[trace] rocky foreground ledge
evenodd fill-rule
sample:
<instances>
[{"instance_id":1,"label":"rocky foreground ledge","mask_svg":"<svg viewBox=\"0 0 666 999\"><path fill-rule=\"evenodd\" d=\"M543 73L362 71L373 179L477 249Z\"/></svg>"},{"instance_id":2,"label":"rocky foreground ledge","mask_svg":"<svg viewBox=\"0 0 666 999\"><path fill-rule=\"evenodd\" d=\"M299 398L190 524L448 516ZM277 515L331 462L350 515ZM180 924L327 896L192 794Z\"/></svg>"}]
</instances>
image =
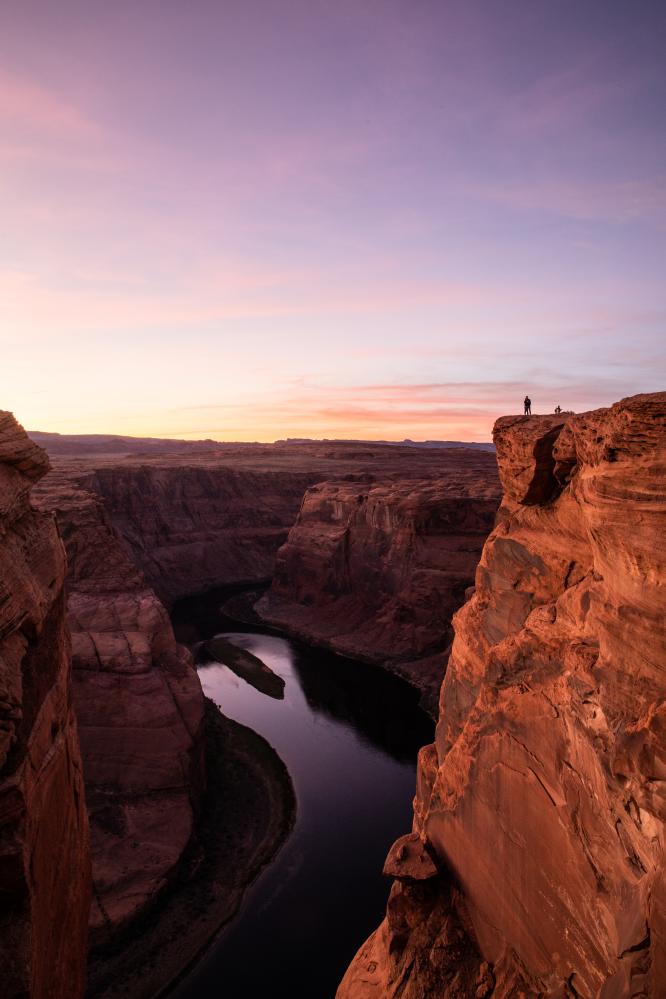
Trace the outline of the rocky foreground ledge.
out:
<instances>
[{"instance_id":1,"label":"rocky foreground ledge","mask_svg":"<svg viewBox=\"0 0 666 999\"><path fill-rule=\"evenodd\" d=\"M387 869L395 877L385 921L360 950L339 988L337 999L434 999L572 997L622 999L666 996L666 597L666 393L629 398L609 408L573 417L507 417L496 422L495 439L504 496L497 526L484 546L473 596L455 618L455 638L441 694L436 742L420 753L413 831L433 864L415 865L430 876L416 879L410 858L420 848L411 841L393 850Z\"/></svg>"}]
</instances>

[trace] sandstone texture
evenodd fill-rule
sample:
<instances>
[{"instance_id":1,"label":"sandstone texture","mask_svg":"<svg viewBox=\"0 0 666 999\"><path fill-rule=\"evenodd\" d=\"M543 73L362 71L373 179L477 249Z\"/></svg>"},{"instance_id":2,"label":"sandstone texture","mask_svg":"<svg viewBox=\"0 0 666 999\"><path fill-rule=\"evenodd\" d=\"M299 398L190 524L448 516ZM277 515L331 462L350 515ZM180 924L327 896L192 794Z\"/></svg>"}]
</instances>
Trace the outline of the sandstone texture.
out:
<instances>
[{"instance_id":1,"label":"sandstone texture","mask_svg":"<svg viewBox=\"0 0 666 999\"><path fill-rule=\"evenodd\" d=\"M312 480L312 473L287 470L274 474L225 466L187 463L180 466L107 467L96 470L88 486L104 499L107 515L129 548L134 560L141 568L168 607L179 597L199 593L216 586L269 580L273 572L275 556L297 514L302 495Z\"/></svg>"},{"instance_id":2,"label":"sandstone texture","mask_svg":"<svg viewBox=\"0 0 666 999\"><path fill-rule=\"evenodd\" d=\"M75 999L83 995L90 900L90 867L87 818L75 716L71 705L69 640L65 620L65 556L52 515L35 511L30 505L30 489L49 470L47 455L34 444L9 413L0 412L0 988L6 998Z\"/></svg>"},{"instance_id":3,"label":"sandstone texture","mask_svg":"<svg viewBox=\"0 0 666 999\"><path fill-rule=\"evenodd\" d=\"M354 503L359 489L401 479L425 482L435 479L452 478L441 486L442 499L453 499L455 478L461 498L477 489L486 490L497 506L499 495L494 454L482 451L342 442L278 443L274 445L230 444L37 434L49 451L54 469L51 478L102 497L109 524L114 527L132 559L168 608L178 598L222 586L268 582L273 577L277 553L297 520L305 492L316 484L353 477L357 484L352 490ZM419 505L419 488L398 487L395 503ZM385 501L390 502L391 489L386 490Z\"/></svg>"},{"instance_id":4,"label":"sandstone texture","mask_svg":"<svg viewBox=\"0 0 666 999\"><path fill-rule=\"evenodd\" d=\"M195 815L204 787L203 744L203 693L188 650L176 644L167 611L132 560L108 518L102 501L95 493L73 484L69 477L52 473L38 493L39 506L55 511L68 557L68 616L72 639L73 692L82 753L91 830L93 897L90 938L92 946L108 941L157 899L173 877L193 833Z\"/></svg>"},{"instance_id":5,"label":"sandstone texture","mask_svg":"<svg viewBox=\"0 0 666 999\"><path fill-rule=\"evenodd\" d=\"M311 487L305 495L296 523L278 554L272 587L254 608L266 622L342 654L394 668L429 695L434 708L442 675L442 657L452 638L451 617L464 601L466 589L472 584L483 544L494 523L500 496L494 454L454 449L441 453L438 467L427 477L400 477L399 471L382 480L348 477L348 481L326 482Z\"/></svg>"},{"instance_id":6,"label":"sandstone texture","mask_svg":"<svg viewBox=\"0 0 666 999\"><path fill-rule=\"evenodd\" d=\"M666 996L666 643L664 586L666 575L666 393L629 398L607 409L570 417L510 417L497 421L495 435L504 498L497 525L484 546L473 596L455 618L455 638L442 690L436 742L420 753L413 829L438 871L429 880L394 882L385 922L360 950L338 991L338 999L415 999L478 996L622 999Z\"/></svg>"}]
</instances>

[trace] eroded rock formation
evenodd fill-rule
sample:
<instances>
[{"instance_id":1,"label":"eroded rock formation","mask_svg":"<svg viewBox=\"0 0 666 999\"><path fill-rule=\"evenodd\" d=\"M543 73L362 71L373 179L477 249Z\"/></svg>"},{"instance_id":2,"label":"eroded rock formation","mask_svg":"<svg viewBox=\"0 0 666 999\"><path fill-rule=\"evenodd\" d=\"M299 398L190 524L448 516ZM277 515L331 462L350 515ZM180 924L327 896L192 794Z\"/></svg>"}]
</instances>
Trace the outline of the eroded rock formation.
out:
<instances>
[{"instance_id":1,"label":"eroded rock formation","mask_svg":"<svg viewBox=\"0 0 666 999\"><path fill-rule=\"evenodd\" d=\"M68 613L72 639L73 690L84 766L87 802L90 815L94 894L91 915L91 944L107 941L157 898L174 874L193 831L195 814L203 788L203 693L189 653L175 642L168 614L114 531L99 496L56 474L49 477L37 495L41 507L55 511L69 560Z\"/></svg>"},{"instance_id":2,"label":"eroded rock formation","mask_svg":"<svg viewBox=\"0 0 666 999\"><path fill-rule=\"evenodd\" d=\"M7 412L0 412L0 973L2 995L10 999L29 996L33 999L76 999L83 994L90 891L88 828L75 717L71 706L69 641L65 621L65 558L52 515L35 511L30 504L30 490L48 470L48 459Z\"/></svg>"},{"instance_id":3,"label":"eroded rock formation","mask_svg":"<svg viewBox=\"0 0 666 999\"><path fill-rule=\"evenodd\" d=\"M431 879L395 881L384 923L361 949L339 989L338 999L450 999L467 996L625 998L640 996L656 999L666 994L666 867L663 848L666 825L666 647L664 583L666 576L666 393L629 398L608 409L568 418L514 417L497 421L495 435L504 496L498 524L484 547L473 596L456 617L453 649L442 689L436 743L421 751L413 828L437 868Z\"/></svg>"},{"instance_id":4,"label":"eroded rock formation","mask_svg":"<svg viewBox=\"0 0 666 999\"><path fill-rule=\"evenodd\" d=\"M178 466L152 465L103 467L96 470L88 486L104 499L108 516L130 549L134 559L168 606L179 597L202 592L215 586L268 580L273 573L275 556L296 516L302 495L313 480L312 473L289 469L273 474L210 463L194 464L191 459Z\"/></svg>"},{"instance_id":5,"label":"eroded rock formation","mask_svg":"<svg viewBox=\"0 0 666 999\"><path fill-rule=\"evenodd\" d=\"M356 480L321 483L307 490L297 521L279 552L272 587L255 607L265 621L351 657L381 663L396 669L427 694L434 709L442 674L442 655L452 638L451 621L473 579L483 543L493 525L500 494L493 454L453 451L442 454L436 478L391 478L381 481Z\"/></svg>"},{"instance_id":6,"label":"eroded rock formation","mask_svg":"<svg viewBox=\"0 0 666 999\"><path fill-rule=\"evenodd\" d=\"M109 521L159 597L169 607L177 598L220 586L268 581L274 574L276 554L296 521L305 491L317 483L353 476L380 485L400 478L426 481L456 475L468 485L487 480L494 486L496 479L494 454L475 451L329 442L265 445L223 445L210 442L177 442L40 435L52 452L53 478L102 497Z\"/></svg>"}]
</instances>

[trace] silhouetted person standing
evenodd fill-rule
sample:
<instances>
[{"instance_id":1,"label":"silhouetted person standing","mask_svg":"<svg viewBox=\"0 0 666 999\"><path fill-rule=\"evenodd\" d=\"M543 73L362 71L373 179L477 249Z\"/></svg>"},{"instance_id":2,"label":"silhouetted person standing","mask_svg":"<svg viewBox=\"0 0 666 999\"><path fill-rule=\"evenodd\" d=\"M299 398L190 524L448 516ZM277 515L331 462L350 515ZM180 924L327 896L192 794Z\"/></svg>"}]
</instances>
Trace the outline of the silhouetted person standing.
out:
<instances>
[{"instance_id":1,"label":"silhouetted person standing","mask_svg":"<svg viewBox=\"0 0 666 999\"><path fill-rule=\"evenodd\" d=\"M524 415L531 415L531 399L526 395L524 402Z\"/></svg>"}]
</instances>

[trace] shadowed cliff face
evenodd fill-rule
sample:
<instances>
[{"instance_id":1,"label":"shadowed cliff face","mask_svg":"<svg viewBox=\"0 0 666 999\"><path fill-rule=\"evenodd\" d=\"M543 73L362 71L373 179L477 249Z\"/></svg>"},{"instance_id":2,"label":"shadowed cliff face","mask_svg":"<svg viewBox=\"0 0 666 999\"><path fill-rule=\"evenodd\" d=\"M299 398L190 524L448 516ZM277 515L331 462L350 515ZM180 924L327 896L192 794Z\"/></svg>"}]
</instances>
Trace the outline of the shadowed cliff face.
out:
<instances>
[{"instance_id":1,"label":"shadowed cliff face","mask_svg":"<svg viewBox=\"0 0 666 999\"><path fill-rule=\"evenodd\" d=\"M463 601L466 587L471 586L483 543L493 525L500 494L493 454L450 452L441 476L431 479L392 479L387 482L324 482L307 491L296 523L278 554L273 586L255 607L263 619L313 642L324 644L342 654L395 667L429 695L434 706L442 675L442 654L451 641L451 617Z\"/></svg>"},{"instance_id":2,"label":"shadowed cliff face","mask_svg":"<svg viewBox=\"0 0 666 999\"><path fill-rule=\"evenodd\" d=\"M379 444L352 444L340 442L262 445L217 445L212 442L137 441L132 449L126 441L111 442L108 446L127 449L114 452L88 438L60 438L56 439L45 443L53 449L53 470L48 480L64 495L67 489L82 489L102 497L108 522L117 532L132 559L167 607L179 598L221 586L269 581L274 572L276 555L297 519L305 491L317 483L351 477L362 485L388 483L400 478L428 481L459 473L470 474L472 481L497 481L494 454L455 449L432 450ZM138 443L146 447L143 452L135 450Z\"/></svg>"},{"instance_id":3,"label":"shadowed cliff face","mask_svg":"<svg viewBox=\"0 0 666 999\"><path fill-rule=\"evenodd\" d=\"M28 499L32 485L48 471L48 458L26 435L10 414L0 411L0 960L3 996L66 999L84 994L87 926L90 903L90 869L87 820L76 726L70 700L70 664L64 600L65 558L52 516L33 510Z\"/></svg>"},{"instance_id":4,"label":"shadowed cliff face","mask_svg":"<svg viewBox=\"0 0 666 999\"><path fill-rule=\"evenodd\" d=\"M203 749L203 694L188 651L176 644L167 611L129 556L107 517L102 503L97 495L52 475L38 492L40 506L55 511L68 556L68 615L72 638L73 693L81 744L91 830L93 893L91 916L91 944L103 943L152 903L173 876L193 832L194 816L204 784Z\"/></svg>"},{"instance_id":5,"label":"shadowed cliff face","mask_svg":"<svg viewBox=\"0 0 666 999\"><path fill-rule=\"evenodd\" d=\"M263 581L273 574L275 555L296 515L303 493L313 479L312 473L285 470L273 475L248 470L190 465L173 468L164 467L102 468L96 471L89 486L104 499L108 516L128 546L135 560L168 606L179 597L204 591L216 585Z\"/></svg>"},{"instance_id":6,"label":"shadowed cliff face","mask_svg":"<svg viewBox=\"0 0 666 999\"><path fill-rule=\"evenodd\" d=\"M568 418L505 418L496 423L495 436L504 496L498 524L484 547L473 597L455 617L455 639L441 695L436 743L421 751L413 827L437 865L437 873L422 884L405 879L394 884L385 922L361 949L339 989L339 999L492 996L661 997L666 991L666 877L663 851L666 816L666 650L664 585L666 554L666 393L627 399L608 409Z\"/></svg>"}]
</instances>

